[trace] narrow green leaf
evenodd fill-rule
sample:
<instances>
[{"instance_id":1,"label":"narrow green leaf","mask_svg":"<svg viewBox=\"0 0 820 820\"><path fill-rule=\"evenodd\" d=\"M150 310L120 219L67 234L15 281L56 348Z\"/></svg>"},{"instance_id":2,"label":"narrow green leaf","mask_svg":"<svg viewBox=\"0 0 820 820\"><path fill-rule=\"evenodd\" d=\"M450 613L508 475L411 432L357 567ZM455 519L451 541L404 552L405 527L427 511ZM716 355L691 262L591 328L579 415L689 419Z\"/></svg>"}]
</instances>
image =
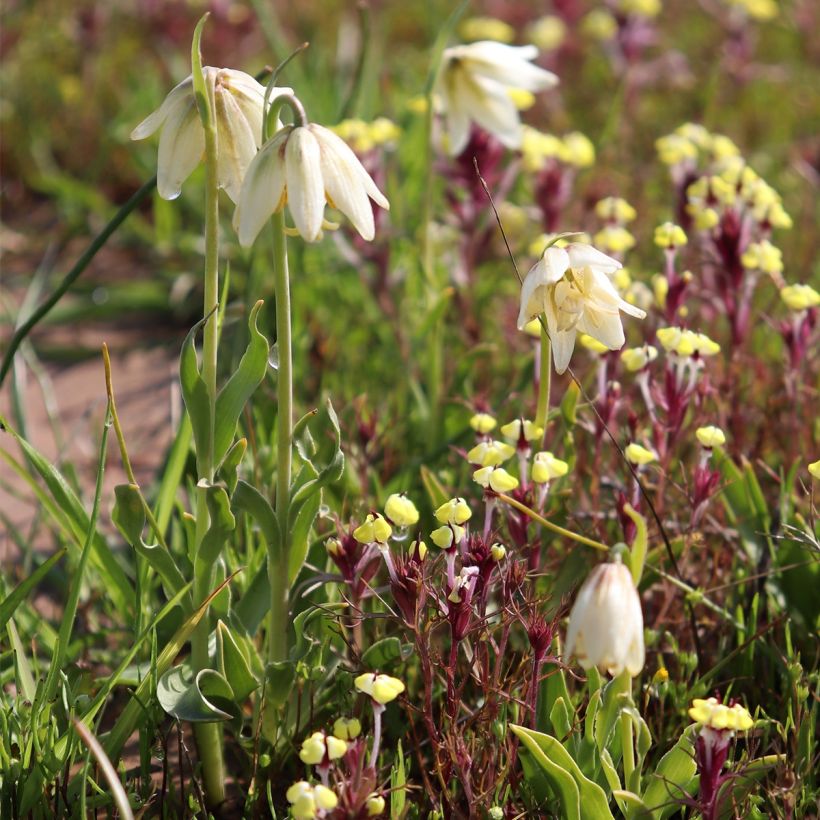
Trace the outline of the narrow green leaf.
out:
<instances>
[{"instance_id":1,"label":"narrow green leaf","mask_svg":"<svg viewBox=\"0 0 820 820\"><path fill-rule=\"evenodd\" d=\"M50 571L66 554L66 549L61 549L50 557L39 566L0 602L0 630L2 630L21 602L27 598L31 592Z\"/></svg>"},{"instance_id":2,"label":"narrow green leaf","mask_svg":"<svg viewBox=\"0 0 820 820\"><path fill-rule=\"evenodd\" d=\"M180 356L179 372L182 395L192 427L197 459L198 475L204 475L203 461L208 451L212 426L210 403L207 387L200 373L194 344L197 333L207 319L203 319L193 326L184 340Z\"/></svg>"},{"instance_id":3,"label":"narrow green leaf","mask_svg":"<svg viewBox=\"0 0 820 820\"><path fill-rule=\"evenodd\" d=\"M682 801L693 794L696 782L696 767L694 756L693 738L696 730L692 725L680 737L675 745L662 757L654 771L645 777L647 784L642 795L643 802L651 812L653 820L662 820L681 808Z\"/></svg>"},{"instance_id":4,"label":"narrow green leaf","mask_svg":"<svg viewBox=\"0 0 820 820\"><path fill-rule=\"evenodd\" d=\"M26 700L33 704L36 694L36 686L29 661L13 620L9 618L5 624L14 656L15 676L17 687Z\"/></svg>"},{"instance_id":5,"label":"narrow green leaf","mask_svg":"<svg viewBox=\"0 0 820 820\"><path fill-rule=\"evenodd\" d=\"M210 518L209 528L204 536L196 558L197 563L202 562L206 565L212 564L220 555L228 538L235 529L236 521L231 509L230 500L225 489L219 486L207 486L206 491L206 502Z\"/></svg>"},{"instance_id":6,"label":"narrow green leaf","mask_svg":"<svg viewBox=\"0 0 820 820\"><path fill-rule=\"evenodd\" d=\"M141 540L133 546L137 552L148 561L149 565L157 572L169 594L176 594L186 586L185 578L192 576L192 570L186 561L183 567L178 566L177 560L166 550L158 545L149 545Z\"/></svg>"},{"instance_id":7,"label":"narrow green leaf","mask_svg":"<svg viewBox=\"0 0 820 820\"><path fill-rule=\"evenodd\" d=\"M406 773L405 764L401 740L399 739L393 765L391 769L391 779L390 816L392 820L403 817L406 801Z\"/></svg>"},{"instance_id":8,"label":"narrow green leaf","mask_svg":"<svg viewBox=\"0 0 820 820\"><path fill-rule=\"evenodd\" d=\"M115 486L115 502L112 512L112 521L123 536L128 544L133 546L139 542L145 525L146 517L138 485L132 484L123 484Z\"/></svg>"},{"instance_id":9,"label":"narrow green leaf","mask_svg":"<svg viewBox=\"0 0 820 820\"><path fill-rule=\"evenodd\" d=\"M299 510L290 533L290 550L288 558L288 565L289 584L293 583L299 574L307 556L311 530L321 505L321 494L317 493L305 501Z\"/></svg>"},{"instance_id":10,"label":"narrow green leaf","mask_svg":"<svg viewBox=\"0 0 820 820\"><path fill-rule=\"evenodd\" d=\"M217 664L218 670L229 683L237 703L241 703L254 691L258 688L259 682L252 673L248 661L239 644L239 640L233 633L230 627L223 621L218 620L216 630L217 652Z\"/></svg>"},{"instance_id":11,"label":"narrow green leaf","mask_svg":"<svg viewBox=\"0 0 820 820\"><path fill-rule=\"evenodd\" d=\"M281 541L279 527L275 513L271 504L255 487L239 479L232 497L233 510L249 514L259 528L268 548L278 555L281 548Z\"/></svg>"},{"instance_id":12,"label":"narrow green leaf","mask_svg":"<svg viewBox=\"0 0 820 820\"><path fill-rule=\"evenodd\" d=\"M219 393L216 400L216 414L214 432L214 463L220 465L232 442L238 421L247 401L264 378L268 365L269 345L267 340L257 327L257 319L263 303L260 299L251 309L248 322L250 340L247 348L237 368Z\"/></svg>"}]
</instances>

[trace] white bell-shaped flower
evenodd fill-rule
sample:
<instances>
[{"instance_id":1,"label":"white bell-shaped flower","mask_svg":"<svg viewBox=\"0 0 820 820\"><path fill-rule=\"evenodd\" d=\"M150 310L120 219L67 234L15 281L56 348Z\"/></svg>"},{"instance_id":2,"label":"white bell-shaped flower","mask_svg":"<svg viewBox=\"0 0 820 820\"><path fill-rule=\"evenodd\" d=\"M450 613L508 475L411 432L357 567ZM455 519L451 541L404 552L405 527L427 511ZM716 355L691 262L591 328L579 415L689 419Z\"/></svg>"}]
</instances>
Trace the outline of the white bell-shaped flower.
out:
<instances>
[{"instance_id":1,"label":"white bell-shaped flower","mask_svg":"<svg viewBox=\"0 0 820 820\"><path fill-rule=\"evenodd\" d=\"M233 202L237 202L245 173L261 143L265 88L251 76L241 71L208 67L203 68L206 86L212 94L217 135L217 170L219 187L224 189ZM182 185L203 158L206 137L196 107L192 77L188 76L171 91L160 106L131 132L131 140L145 139L160 128L157 180L158 193L165 199L172 200L179 196ZM271 100L283 93L292 93L291 88L273 88Z\"/></svg>"}]
</instances>

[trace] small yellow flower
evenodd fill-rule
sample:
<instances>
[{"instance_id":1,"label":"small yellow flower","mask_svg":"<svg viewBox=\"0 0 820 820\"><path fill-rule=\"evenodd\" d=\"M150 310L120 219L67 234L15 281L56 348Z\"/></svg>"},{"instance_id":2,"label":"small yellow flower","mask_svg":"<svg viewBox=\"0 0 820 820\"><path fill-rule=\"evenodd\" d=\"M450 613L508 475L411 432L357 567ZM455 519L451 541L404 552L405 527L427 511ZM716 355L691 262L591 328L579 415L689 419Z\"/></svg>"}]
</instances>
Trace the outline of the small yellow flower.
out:
<instances>
[{"instance_id":1,"label":"small yellow flower","mask_svg":"<svg viewBox=\"0 0 820 820\"><path fill-rule=\"evenodd\" d=\"M642 466L657 460L657 454L653 451L633 442L628 445L624 451L626 457L631 464L638 466Z\"/></svg>"},{"instance_id":2,"label":"small yellow flower","mask_svg":"<svg viewBox=\"0 0 820 820\"><path fill-rule=\"evenodd\" d=\"M542 451L535 454L532 467L532 480L536 483L542 484L563 476L567 474L569 469L568 463L556 457L550 452L546 451Z\"/></svg>"},{"instance_id":3,"label":"small yellow flower","mask_svg":"<svg viewBox=\"0 0 820 820\"><path fill-rule=\"evenodd\" d=\"M529 90L518 88L508 88L507 93L518 111L525 111L531 108L535 103L536 99L534 94Z\"/></svg>"},{"instance_id":4,"label":"small yellow flower","mask_svg":"<svg viewBox=\"0 0 820 820\"><path fill-rule=\"evenodd\" d=\"M413 502L403 494L393 494L389 496L385 505L385 514L396 526L403 527L411 526L417 523L419 519L419 513Z\"/></svg>"},{"instance_id":5,"label":"small yellow flower","mask_svg":"<svg viewBox=\"0 0 820 820\"><path fill-rule=\"evenodd\" d=\"M637 215L636 209L624 199L619 197L607 197L598 201L595 206L595 213L600 219L625 224L634 220Z\"/></svg>"},{"instance_id":6,"label":"small yellow flower","mask_svg":"<svg viewBox=\"0 0 820 820\"><path fill-rule=\"evenodd\" d=\"M621 254L634 247L636 241L633 235L625 227L617 225L607 225L596 233L593 238L594 244L607 252L612 253Z\"/></svg>"},{"instance_id":7,"label":"small yellow flower","mask_svg":"<svg viewBox=\"0 0 820 820\"><path fill-rule=\"evenodd\" d=\"M697 148L704 150L709 150L712 140L712 135L703 125L691 122L687 122L675 129L674 135L687 139Z\"/></svg>"},{"instance_id":8,"label":"small yellow flower","mask_svg":"<svg viewBox=\"0 0 820 820\"><path fill-rule=\"evenodd\" d=\"M440 506L435 512L435 516L438 521L443 524L450 524L459 525L463 524L471 518L472 512L464 498L458 497L451 499Z\"/></svg>"},{"instance_id":9,"label":"small yellow flower","mask_svg":"<svg viewBox=\"0 0 820 820\"><path fill-rule=\"evenodd\" d=\"M373 817L381 814L385 811L386 805L385 799L380 795L373 793L367 800L365 806L368 816Z\"/></svg>"},{"instance_id":10,"label":"small yellow flower","mask_svg":"<svg viewBox=\"0 0 820 820\"><path fill-rule=\"evenodd\" d=\"M716 698L712 697L706 699L694 699L692 707L688 711L689 716L695 721L700 724L716 730L745 731L753 726L754 722L749 712L740 703L730 707L718 702Z\"/></svg>"},{"instance_id":11,"label":"small yellow flower","mask_svg":"<svg viewBox=\"0 0 820 820\"><path fill-rule=\"evenodd\" d=\"M483 467L473 473L473 478L478 484L486 489L490 489L497 493L506 493L518 487L519 483L518 479L511 475L502 467L497 467L490 466Z\"/></svg>"},{"instance_id":12,"label":"small yellow flower","mask_svg":"<svg viewBox=\"0 0 820 820\"><path fill-rule=\"evenodd\" d=\"M523 428L523 436L526 441L530 442L538 439L542 437L544 432L543 428L536 425L531 420L525 420L517 419L499 428L503 436L509 440L518 441L521 437Z\"/></svg>"},{"instance_id":13,"label":"small yellow flower","mask_svg":"<svg viewBox=\"0 0 820 820\"><path fill-rule=\"evenodd\" d=\"M540 338L541 332L541 324L539 319L535 318L525 324L522 330L524 332L528 335L536 338Z\"/></svg>"},{"instance_id":14,"label":"small yellow flower","mask_svg":"<svg viewBox=\"0 0 820 820\"><path fill-rule=\"evenodd\" d=\"M709 149L714 160L718 161L724 159L740 156L740 151L736 144L727 136L720 134L713 134L709 145Z\"/></svg>"},{"instance_id":15,"label":"small yellow flower","mask_svg":"<svg viewBox=\"0 0 820 820\"><path fill-rule=\"evenodd\" d=\"M666 667L660 666L656 672L653 677L652 682L655 685L663 684L669 681L669 673Z\"/></svg>"},{"instance_id":16,"label":"small yellow flower","mask_svg":"<svg viewBox=\"0 0 820 820\"><path fill-rule=\"evenodd\" d=\"M809 473L816 479L820 480L820 460L810 463L807 468Z\"/></svg>"},{"instance_id":17,"label":"small yellow flower","mask_svg":"<svg viewBox=\"0 0 820 820\"><path fill-rule=\"evenodd\" d=\"M286 793L286 797L291 806L291 814L294 820L311 820L317 816L317 810L328 811L333 810L338 804L338 798L332 790L320 784L314 786L305 781L300 781L291 785Z\"/></svg>"},{"instance_id":18,"label":"small yellow flower","mask_svg":"<svg viewBox=\"0 0 820 820\"><path fill-rule=\"evenodd\" d=\"M693 217L695 226L697 230L706 231L710 230L719 224L720 219L719 215L715 209L707 207L692 207L689 211Z\"/></svg>"},{"instance_id":19,"label":"small yellow flower","mask_svg":"<svg viewBox=\"0 0 820 820\"><path fill-rule=\"evenodd\" d=\"M584 35L596 40L604 41L612 39L616 34L618 30L618 23L612 13L605 9L599 8L588 13L581 22L581 30Z\"/></svg>"},{"instance_id":20,"label":"small yellow flower","mask_svg":"<svg viewBox=\"0 0 820 820\"><path fill-rule=\"evenodd\" d=\"M677 134L670 134L656 140L655 145L657 151L660 159L663 164L671 166L677 165L685 162L688 160L696 160L698 153L697 146L689 139L684 136Z\"/></svg>"},{"instance_id":21,"label":"small yellow flower","mask_svg":"<svg viewBox=\"0 0 820 820\"><path fill-rule=\"evenodd\" d=\"M563 138L563 143L565 151L565 161L569 164L578 168L587 168L592 166L595 161L595 150L592 141L584 134L578 131L567 133ZM588 241L588 238L578 237L573 241L584 242Z\"/></svg>"},{"instance_id":22,"label":"small yellow flower","mask_svg":"<svg viewBox=\"0 0 820 820\"><path fill-rule=\"evenodd\" d=\"M820 305L820 293L809 285L799 284L794 284L783 287L780 291L780 297L789 309L796 311L802 311Z\"/></svg>"},{"instance_id":23,"label":"small yellow flower","mask_svg":"<svg viewBox=\"0 0 820 820\"><path fill-rule=\"evenodd\" d=\"M661 0L620 0L619 5L621 10L625 13L638 15L651 18L657 16L661 10Z\"/></svg>"},{"instance_id":24,"label":"small yellow flower","mask_svg":"<svg viewBox=\"0 0 820 820\"><path fill-rule=\"evenodd\" d=\"M450 549L454 543L458 543L464 538L465 530L463 527L456 525L445 525L436 529L431 532L431 539L435 545L444 550Z\"/></svg>"},{"instance_id":25,"label":"small yellow flower","mask_svg":"<svg viewBox=\"0 0 820 820\"><path fill-rule=\"evenodd\" d=\"M361 732L361 725L358 719L352 718L341 717L336 719L333 725L333 733L336 738L346 741L353 740L359 736Z\"/></svg>"},{"instance_id":26,"label":"small yellow flower","mask_svg":"<svg viewBox=\"0 0 820 820\"><path fill-rule=\"evenodd\" d=\"M548 160L554 159L563 161L566 156L566 148L562 140L554 135L543 133L530 126L524 125L521 130L522 135L520 148L523 162L523 166L526 171L536 172L542 169Z\"/></svg>"},{"instance_id":27,"label":"small yellow flower","mask_svg":"<svg viewBox=\"0 0 820 820\"><path fill-rule=\"evenodd\" d=\"M347 744L344 740L332 735L327 737L324 732L317 731L304 740L299 755L301 760L308 765L318 765L324 761L326 753L329 760L334 760L343 757L347 751Z\"/></svg>"},{"instance_id":28,"label":"small yellow flower","mask_svg":"<svg viewBox=\"0 0 820 820\"><path fill-rule=\"evenodd\" d=\"M423 561L426 556L428 549L424 541L414 541L410 547L410 552L411 556L417 555L419 560Z\"/></svg>"},{"instance_id":29,"label":"small yellow flower","mask_svg":"<svg viewBox=\"0 0 820 820\"><path fill-rule=\"evenodd\" d=\"M609 352L609 348L601 342L587 334L583 333L578 335L578 340L580 345L594 353L601 354Z\"/></svg>"},{"instance_id":30,"label":"small yellow flower","mask_svg":"<svg viewBox=\"0 0 820 820\"><path fill-rule=\"evenodd\" d=\"M359 542L364 544L375 543L386 543L392 534L392 528L380 514L368 514L364 522L357 528L353 531L353 537Z\"/></svg>"},{"instance_id":31,"label":"small yellow flower","mask_svg":"<svg viewBox=\"0 0 820 820\"><path fill-rule=\"evenodd\" d=\"M558 48L565 41L567 30L566 24L560 17L553 15L546 15L534 21L527 29L527 35L530 41L542 51L549 52Z\"/></svg>"},{"instance_id":32,"label":"small yellow flower","mask_svg":"<svg viewBox=\"0 0 820 820\"><path fill-rule=\"evenodd\" d=\"M669 289L668 280L661 274L657 274L652 277L653 294L656 302L661 309L665 308L667 295Z\"/></svg>"},{"instance_id":33,"label":"small yellow flower","mask_svg":"<svg viewBox=\"0 0 820 820\"><path fill-rule=\"evenodd\" d=\"M499 562L506 557L506 548L500 544L496 543L491 546L491 555L494 561Z\"/></svg>"},{"instance_id":34,"label":"small yellow flower","mask_svg":"<svg viewBox=\"0 0 820 820\"><path fill-rule=\"evenodd\" d=\"M721 446L725 444L726 438L722 429L716 426L711 425L698 428L696 431L696 436L700 444L707 449L711 449L717 446Z\"/></svg>"},{"instance_id":35,"label":"small yellow flower","mask_svg":"<svg viewBox=\"0 0 820 820\"><path fill-rule=\"evenodd\" d=\"M365 673L358 676L353 683L358 691L368 695L377 703L383 705L393 700L406 689L403 682L398 679L384 674L370 673Z\"/></svg>"},{"instance_id":36,"label":"small yellow flower","mask_svg":"<svg viewBox=\"0 0 820 820\"><path fill-rule=\"evenodd\" d=\"M773 19L778 15L778 6L776 0L729 0L731 5L741 10L751 18L758 21L763 22Z\"/></svg>"},{"instance_id":37,"label":"small yellow flower","mask_svg":"<svg viewBox=\"0 0 820 820\"><path fill-rule=\"evenodd\" d=\"M472 416L469 423L472 429L481 435L487 435L495 428L497 423L495 418L491 415L487 413L481 412L482 413L477 413Z\"/></svg>"},{"instance_id":38,"label":"small yellow flower","mask_svg":"<svg viewBox=\"0 0 820 820\"><path fill-rule=\"evenodd\" d=\"M746 251L741 255L741 261L744 267L750 270L758 270L770 275L783 272L782 251L767 240L750 244Z\"/></svg>"},{"instance_id":39,"label":"small yellow flower","mask_svg":"<svg viewBox=\"0 0 820 820\"><path fill-rule=\"evenodd\" d=\"M656 334L658 339L667 352L683 357L689 357L698 354L702 357L713 356L720 352L720 346L704 334L682 329L677 327L659 328Z\"/></svg>"},{"instance_id":40,"label":"small yellow flower","mask_svg":"<svg viewBox=\"0 0 820 820\"><path fill-rule=\"evenodd\" d=\"M656 348L647 344L640 347L627 349L622 352L620 358L627 370L631 372L636 372L641 370L657 358L658 352Z\"/></svg>"},{"instance_id":41,"label":"small yellow flower","mask_svg":"<svg viewBox=\"0 0 820 820\"><path fill-rule=\"evenodd\" d=\"M657 246L670 249L683 246L687 244L687 238L685 233L681 227L671 222L666 222L656 228L654 234L654 241Z\"/></svg>"},{"instance_id":42,"label":"small yellow flower","mask_svg":"<svg viewBox=\"0 0 820 820\"><path fill-rule=\"evenodd\" d=\"M459 33L464 40L470 42L482 40L489 40L507 44L511 43L515 38L515 31L508 23L496 18L484 16L470 18L464 21L459 28Z\"/></svg>"},{"instance_id":43,"label":"small yellow flower","mask_svg":"<svg viewBox=\"0 0 820 820\"><path fill-rule=\"evenodd\" d=\"M471 464L477 464L483 467L492 467L497 466L512 457L515 453L515 448L507 443L499 441L482 441L468 452L467 457Z\"/></svg>"}]
</instances>

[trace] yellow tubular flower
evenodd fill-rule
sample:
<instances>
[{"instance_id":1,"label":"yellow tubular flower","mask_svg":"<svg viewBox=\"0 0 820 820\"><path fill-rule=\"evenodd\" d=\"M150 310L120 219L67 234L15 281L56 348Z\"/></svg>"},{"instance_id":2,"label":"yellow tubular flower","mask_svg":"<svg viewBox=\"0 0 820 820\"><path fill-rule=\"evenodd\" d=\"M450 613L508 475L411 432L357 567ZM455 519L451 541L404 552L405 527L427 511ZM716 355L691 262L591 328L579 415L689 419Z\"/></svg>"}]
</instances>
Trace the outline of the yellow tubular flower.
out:
<instances>
[{"instance_id":1,"label":"yellow tubular flower","mask_svg":"<svg viewBox=\"0 0 820 820\"><path fill-rule=\"evenodd\" d=\"M354 682L355 687L358 691L368 695L377 703L383 705L393 700L406 689L403 682L396 678L384 674L370 673L364 673L356 678Z\"/></svg>"},{"instance_id":2,"label":"yellow tubular flower","mask_svg":"<svg viewBox=\"0 0 820 820\"><path fill-rule=\"evenodd\" d=\"M390 520L396 525L400 527L406 527L411 526L417 523L419 519L419 513L413 502L403 494L393 494L389 496L385 505L385 513Z\"/></svg>"},{"instance_id":3,"label":"yellow tubular flower","mask_svg":"<svg viewBox=\"0 0 820 820\"><path fill-rule=\"evenodd\" d=\"M700 724L716 730L744 731L749 729L755 724L749 712L738 703L730 707L718 702L716 698L711 697L707 699L694 699L692 707L688 711L689 716L695 721Z\"/></svg>"},{"instance_id":4,"label":"yellow tubular flower","mask_svg":"<svg viewBox=\"0 0 820 820\"><path fill-rule=\"evenodd\" d=\"M717 446L721 446L725 444L726 438L722 429L713 425L701 427L696 430L696 436L700 444L707 449L711 449Z\"/></svg>"}]
</instances>

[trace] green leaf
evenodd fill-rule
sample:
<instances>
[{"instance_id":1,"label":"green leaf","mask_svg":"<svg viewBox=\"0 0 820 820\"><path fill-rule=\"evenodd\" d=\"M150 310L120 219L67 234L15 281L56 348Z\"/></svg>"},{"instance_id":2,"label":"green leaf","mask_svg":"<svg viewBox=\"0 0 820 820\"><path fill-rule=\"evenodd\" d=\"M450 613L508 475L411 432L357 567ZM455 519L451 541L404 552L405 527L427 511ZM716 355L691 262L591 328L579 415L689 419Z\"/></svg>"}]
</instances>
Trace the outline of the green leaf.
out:
<instances>
[{"instance_id":1,"label":"green leaf","mask_svg":"<svg viewBox=\"0 0 820 820\"><path fill-rule=\"evenodd\" d=\"M207 319L203 319L192 327L184 340L180 357L180 382L183 398L193 431L197 462L198 476L204 475L203 463L209 448L212 425L210 400L207 387L200 373L194 343L197 332Z\"/></svg>"},{"instance_id":2,"label":"green leaf","mask_svg":"<svg viewBox=\"0 0 820 820\"><path fill-rule=\"evenodd\" d=\"M647 784L642 795L643 802L648 808L654 820L662 820L680 809L681 802L689 796L693 795L696 782L696 766L694 757L693 737L697 727L691 726L680 736L677 742L660 760L654 772L646 775Z\"/></svg>"},{"instance_id":3,"label":"green leaf","mask_svg":"<svg viewBox=\"0 0 820 820\"><path fill-rule=\"evenodd\" d=\"M251 516L259 528L265 541L269 551L278 556L281 549L280 531L276 515L270 502L252 485L240 480L237 484L232 497L233 508L238 512L243 512ZM256 630L249 630L251 633Z\"/></svg>"},{"instance_id":4,"label":"green leaf","mask_svg":"<svg viewBox=\"0 0 820 820\"><path fill-rule=\"evenodd\" d=\"M450 497L436 475L425 466L423 464L420 468L420 475L432 507L436 509L446 502Z\"/></svg>"},{"instance_id":5,"label":"green leaf","mask_svg":"<svg viewBox=\"0 0 820 820\"><path fill-rule=\"evenodd\" d=\"M249 634L255 635L269 609L271 596L268 574L267 562L264 562L259 568L251 582L239 601L233 607L234 615Z\"/></svg>"},{"instance_id":6,"label":"green leaf","mask_svg":"<svg viewBox=\"0 0 820 820\"><path fill-rule=\"evenodd\" d=\"M391 793L390 802L390 818L402 818L406 803L406 774L405 763L401 741L399 739L393 765L391 769L391 776L390 789Z\"/></svg>"},{"instance_id":7,"label":"green leaf","mask_svg":"<svg viewBox=\"0 0 820 820\"><path fill-rule=\"evenodd\" d=\"M269 663L266 669L266 690L267 703L275 709L281 708L287 701L293 688L296 672L296 664L291 661Z\"/></svg>"},{"instance_id":8,"label":"green leaf","mask_svg":"<svg viewBox=\"0 0 820 820\"><path fill-rule=\"evenodd\" d=\"M586 777L570 754L555 737L511 724L511 729L520 739L531 753L537 764L550 780L550 784L567 812L565 816L580 817L580 805L583 805L583 820L615 820L609 809L606 794L598 784ZM568 785L567 776L575 787L574 792Z\"/></svg>"},{"instance_id":9,"label":"green leaf","mask_svg":"<svg viewBox=\"0 0 820 820\"><path fill-rule=\"evenodd\" d=\"M289 584L293 584L299 574L307 556L311 530L321 505L321 494L317 493L306 500L299 510L290 533L290 550L288 558L288 565Z\"/></svg>"},{"instance_id":10,"label":"green leaf","mask_svg":"<svg viewBox=\"0 0 820 820\"><path fill-rule=\"evenodd\" d=\"M33 703L36 695L36 687L30 664L16 628L13 619L9 618L6 623L6 627L12 649L14 655L15 677L17 688L26 700Z\"/></svg>"},{"instance_id":11,"label":"green leaf","mask_svg":"<svg viewBox=\"0 0 820 820\"><path fill-rule=\"evenodd\" d=\"M146 519L145 512L140 494L139 487L133 484L123 484L115 486L115 502L112 512L112 520L129 545L134 545L140 541Z\"/></svg>"},{"instance_id":12,"label":"green leaf","mask_svg":"<svg viewBox=\"0 0 820 820\"><path fill-rule=\"evenodd\" d=\"M39 566L0 602L0 630L3 629L21 602L27 598L31 592L50 571L66 554L66 549L61 549L51 556Z\"/></svg>"},{"instance_id":13,"label":"green leaf","mask_svg":"<svg viewBox=\"0 0 820 820\"><path fill-rule=\"evenodd\" d=\"M197 562L202 562L206 565L210 565L217 560L228 538L235 529L236 521L231 509L230 500L225 489L219 486L207 486L206 491L206 502L210 518L210 524L201 544L196 558Z\"/></svg>"},{"instance_id":14,"label":"green leaf","mask_svg":"<svg viewBox=\"0 0 820 820\"><path fill-rule=\"evenodd\" d=\"M401 641L396 636L391 636L378 641L370 646L362 655L361 662L361 667L370 670L382 670L391 666L396 662L403 658L403 654Z\"/></svg>"},{"instance_id":15,"label":"green leaf","mask_svg":"<svg viewBox=\"0 0 820 820\"><path fill-rule=\"evenodd\" d=\"M185 578L192 576L192 568L187 565L187 559L184 567L180 568L175 559L169 552L159 545L149 545L141 540L134 545L135 550L140 554L159 575L167 591L171 594L176 594L186 586Z\"/></svg>"},{"instance_id":16,"label":"green leaf","mask_svg":"<svg viewBox=\"0 0 820 820\"><path fill-rule=\"evenodd\" d=\"M570 735L572 728L569 711L563 697L556 698L550 711L550 719L553 730L558 737L566 737Z\"/></svg>"},{"instance_id":17,"label":"green leaf","mask_svg":"<svg viewBox=\"0 0 820 820\"><path fill-rule=\"evenodd\" d=\"M214 464L220 464L227 453L233 439L239 418L248 400L264 378L268 365L269 345L267 340L257 327L257 319L264 301L258 300L251 310L248 322L250 340L237 368L223 387L216 398L216 412L214 432Z\"/></svg>"},{"instance_id":18,"label":"green leaf","mask_svg":"<svg viewBox=\"0 0 820 820\"><path fill-rule=\"evenodd\" d=\"M223 460L218 472L219 480L225 483L228 489L229 495L233 495L238 479L238 469L247 448L247 438L240 438L231 447Z\"/></svg>"},{"instance_id":19,"label":"green leaf","mask_svg":"<svg viewBox=\"0 0 820 820\"><path fill-rule=\"evenodd\" d=\"M210 669L203 669L193 678L188 667L180 666L171 669L160 678L157 685L157 698L160 705L167 713L179 720L191 722L209 722L231 720L232 714L224 709L226 705L233 702L234 695L228 682L220 673Z\"/></svg>"},{"instance_id":20,"label":"green leaf","mask_svg":"<svg viewBox=\"0 0 820 820\"><path fill-rule=\"evenodd\" d=\"M744 804L753 791L758 788L763 778L776 768L784 764L786 760L785 754L772 754L748 761L734 773L733 777L726 781L720 789L717 799L717 814L718 820L729 820L737 816L736 809Z\"/></svg>"},{"instance_id":21,"label":"green leaf","mask_svg":"<svg viewBox=\"0 0 820 820\"><path fill-rule=\"evenodd\" d=\"M248 660L240 646L240 640L223 621L218 620L216 630L217 668L230 685L237 703L241 703L254 691L258 688L259 682L251 671Z\"/></svg>"}]
</instances>

